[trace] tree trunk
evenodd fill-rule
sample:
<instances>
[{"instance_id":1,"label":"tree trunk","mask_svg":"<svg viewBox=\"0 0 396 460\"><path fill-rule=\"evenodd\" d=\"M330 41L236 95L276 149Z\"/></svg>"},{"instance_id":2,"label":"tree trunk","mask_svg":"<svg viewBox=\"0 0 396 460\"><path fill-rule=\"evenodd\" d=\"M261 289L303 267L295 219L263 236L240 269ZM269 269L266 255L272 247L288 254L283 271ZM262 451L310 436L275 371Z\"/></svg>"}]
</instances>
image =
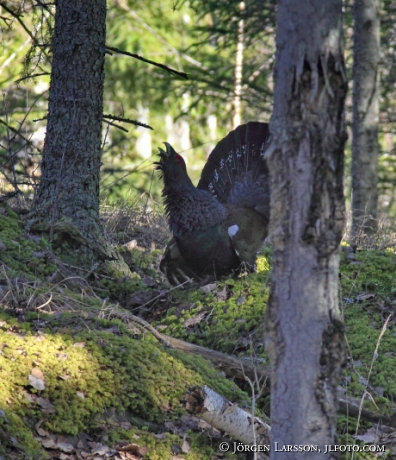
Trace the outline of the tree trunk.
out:
<instances>
[{"instance_id":1,"label":"tree trunk","mask_svg":"<svg viewBox=\"0 0 396 460\"><path fill-rule=\"evenodd\" d=\"M379 0L354 0L354 53L353 76L353 129L352 162L352 240L356 243L361 242L364 237L373 233L377 230L378 174L378 132L379 110L379 74L380 38Z\"/></svg>"},{"instance_id":2,"label":"tree trunk","mask_svg":"<svg viewBox=\"0 0 396 460\"><path fill-rule=\"evenodd\" d=\"M342 0L285 0L279 2L277 22L274 109L270 125L272 141L266 154L271 174L271 213L270 234L273 247L273 269L271 291L266 320L266 344L272 364L271 391L271 459L296 459L294 451L279 451L285 445L317 445L319 450L304 453L304 459L334 459L334 454L325 453L325 446L334 444L337 390L340 371L344 358L343 326L340 320L338 297L339 244L342 237L344 222L343 168L345 139L344 104L347 88L341 41L342 29Z\"/></svg>"},{"instance_id":3,"label":"tree trunk","mask_svg":"<svg viewBox=\"0 0 396 460\"><path fill-rule=\"evenodd\" d=\"M237 37L237 43L235 61L235 70L234 74L235 78L234 92L233 103L234 107L233 122L233 129L236 129L241 123L241 106L242 88L243 66L244 38L244 20L243 16L245 9L245 3L240 1L239 8L241 17L238 22Z\"/></svg>"},{"instance_id":4,"label":"tree trunk","mask_svg":"<svg viewBox=\"0 0 396 460\"><path fill-rule=\"evenodd\" d=\"M85 1L79 0L57 0L54 34L52 44L53 54L47 130L43 154L41 179L34 204L36 215L45 224L40 227L49 229L54 247L60 253L73 257L77 264L90 268L94 263L105 262L112 275L130 275L129 269L105 240L99 216L99 180L101 161L101 128L103 97L105 42L106 0Z\"/></svg>"}]
</instances>

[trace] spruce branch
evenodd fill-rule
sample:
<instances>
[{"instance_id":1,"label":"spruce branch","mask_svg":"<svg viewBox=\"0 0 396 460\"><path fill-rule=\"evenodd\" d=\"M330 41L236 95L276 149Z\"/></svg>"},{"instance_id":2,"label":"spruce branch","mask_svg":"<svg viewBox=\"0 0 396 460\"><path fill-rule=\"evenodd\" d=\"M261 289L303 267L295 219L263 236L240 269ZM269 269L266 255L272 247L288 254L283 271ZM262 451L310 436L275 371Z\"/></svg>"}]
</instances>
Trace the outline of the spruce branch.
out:
<instances>
[{"instance_id":1,"label":"spruce branch","mask_svg":"<svg viewBox=\"0 0 396 460\"><path fill-rule=\"evenodd\" d=\"M108 114L104 114L103 113L102 118L107 120L119 121L132 124L153 130L154 129L150 126L146 124L140 122L136 120L133 120L128 118L120 117ZM115 125L113 126L120 127L116 125Z\"/></svg>"},{"instance_id":2,"label":"spruce branch","mask_svg":"<svg viewBox=\"0 0 396 460\"><path fill-rule=\"evenodd\" d=\"M127 129L117 124L107 120L103 118L102 121L108 124L109 125L110 125L119 129L127 133L130 132Z\"/></svg>"},{"instance_id":3,"label":"spruce branch","mask_svg":"<svg viewBox=\"0 0 396 460\"><path fill-rule=\"evenodd\" d=\"M184 72L180 72L167 66L164 64L158 63L154 61L144 58L138 54L132 53L127 52L114 47L106 46L106 50L112 52L114 52L128 56L129 56L142 61L163 69L169 72L182 77L182 78L189 79L188 75Z\"/></svg>"},{"instance_id":4,"label":"spruce branch","mask_svg":"<svg viewBox=\"0 0 396 460\"><path fill-rule=\"evenodd\" d=\"M4 1L0 1L0 6L13 17L17 20L25 31L29 36L33 42L35 44L36 40L33 34L25 24L22 20L23 15L19 13L12 10Z\"/></svg>"}]
</instances>

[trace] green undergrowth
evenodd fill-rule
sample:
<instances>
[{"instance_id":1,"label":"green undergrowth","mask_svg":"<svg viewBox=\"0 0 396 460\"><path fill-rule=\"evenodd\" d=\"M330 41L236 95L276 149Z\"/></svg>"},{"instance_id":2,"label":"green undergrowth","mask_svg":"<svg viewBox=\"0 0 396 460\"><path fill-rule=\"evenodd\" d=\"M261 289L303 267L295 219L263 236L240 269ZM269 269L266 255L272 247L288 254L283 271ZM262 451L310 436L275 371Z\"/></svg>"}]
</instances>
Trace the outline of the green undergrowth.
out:
<instances>
[{"instance_id":1,"label":"green undergrowth","mask_svg":"<svg viewBox=\"0 0 396 460\"><path fill-rule=\"evenodd\" d=\"M341 289L342 297L353 297L363 293L373 293L379 296L391 297L396 295L396 253L392 250L362 250L355 253L341 252L341 264L340 268L341 276Z\"/></svg>"},{"instance_id":2,"label":"green undergrowth","mask_svg":"<svg viewBox=\"0 0 396 460\"><path fill-rule=\"evenodd\" d=\"M396 401L396 329L394 313L396 305L396 256L393 252L387 251L369 250L371 251L362 251L348 258L346 254L343 254L341 269L341 282L342 310L346 326L346 335L348 343L349 353L352 359L351 365L353 370L349 389L355 393L361 391L362 383L367 376L381 330L388 316L392 315L381 338L378 352L375 356L372 372L370 378L370 384L375 387L381 387L381 393L392 401Z\"/></svg>"},{"instance_id":3,"label":"green undergrowth","mask_svg":"<svg viewBox=\"0 0 396 460\"><path fill-rule=\"evenodd\" d=\"M186 439L191 449L188 454L184 452L181 457L175 456L175 448L177 449L181 443L179 436L168 433L159 436L155 436L145 431L134 428L128 430L117 429L113 431L110 436L109 441L116 441L120 439L131 439L136 443L147 448L148 452L143 459L152 460L168 460L172 458L182 458L186 460L212 460L215 456L216 448L218 443L211 441L208 437L195 433L189 433ZM231 454L226 455L222 458L238 460L238 458Z\"/></svg>"},{"instance_id":4,"label":"green undergrowth","mask_svg":"<svg viewBox=\"0 0 396 460\"><path fill-rule=\"evenodd\" d=\"M8 207L0 207L0 283L9 285L13 279L22 280L22 284L14 283L12 307L33 309L47 300L49 295L53 294L58 298L60 306L64 302L66 308L73 304L81 304L81 289L68 288L68 284L78 284L77 279L83 275L70 272L70 266L66 265L68 271L58 269L64 262L56 257L50 249L50 243L44 238L25 231L24 225L19 216ZM121 246L120 251L131 269L131 279L112 279L108 277L104 277L97 280L97 290L98 296L86 294L83 302L86 307L90 305L99 309L103 299L107 297L123 304L135 291L150 290L140 279L145 276L154 276L161 281L161 276L155 269L160 257L158 250L151 251L140 248L127 250ZM70 278L69 283L59 282L63 278ZM87 282L87 290L93 293ZM73 268L73 258L69 257L71 263Z\"/></svg>"},{"instance_id":5,"label":"green undergrowth","mask_svg":"<svg viewBox=\"0 0 396 460\"><path fill-rule=\"evenodd\" d=\"M163 282L163 275L159 273L157 268L161 257L162 251L158 250L147 250L143 248L135 248L129 249L121 247L120 252L133 274L133 278L129 279L117 279L103 278L99 280L99 286L104 292L100 295L107 294L110 299L117 301L123 305L127 303L130 296L137 291L145 290L149 291L158 286ZM143 282L149 277L151 287L147 287Z\"/></svg>"},{"instance_id":6,"label":"green undergrowth","mask_svg":"<svg viewBox=\"0 0 396 460\"><path fill-rule=\"evenodd\" d=\"M84 431L88 433L105 432L109 442L127 439L149 447L148 460L171 458L174 445L180 443L180 436L167 434L158 437L158 425L177 418L184 413L179 397L192 386L206 384L225 397L249 410L250 402L247 394L217 372L202 358L173 350L166 350L148 333L117 320L98 319L106 315L108 303L127 306L137 290L142 299L150 299L145 291L152 291L159 298L145 309L149 321L163 333L226 353L263 358L263 363L268 364L263 345L263 323L269 292L271 251L266 247L257 260L258 272L236 278L226 279L208 286L169 290L164 288L162 275L157 269L162 252L147 245L119 248L136 277L127 281L95 276L78 284L50 281L58 268L45 254L48 244L46 240L26 233L17 215L7 208L0 208L0 228L1 256L0 289L4 294L0 316L0 457L9 446L26 453L26 458L44 459L44 451L35 438L34 424L43 420L42 427L52 433L75 435ZM342 381L349 395L359 398L366 389L373 398L366 398L365 407L390 416L396 409L396 255L393 251L363 250L353 253L346 250L341 251L340 282L340 304L345 323L349 357ZM208 436L190 433L187 438L192 450L182 456L188 460L213 458L213 451ZM103 416L109 410L129 414L134 426L129 430L122 430L119 425L110 426ZM339 442L351 444L357 421L340 416L338 426ZM28 377L41 371L45 388L35 389ZM373 361L374 352L385 321L391 313L390 318ZM41 307L50 299L50 314L42 313ZM357 432L364 433L371 425L361 422ZM374 458L372 454L359 454L353 458Z\"/></svg>"},{"instance_id":7,"label":"green undergrowth","mask_svg":"<svg viewBox=\"0 0 396 460\"><path fill-rule=\"evenodd\" d=\"M262 328L269 292L268 280L269 276L269 255L261 255L258 261L259 272L235 279L231 278L217 283L213 290L208 293L205 289L175 290L170 293L168 301L171 306L167 310L166 315L158 323L162 331L170 335L202 345L226 353L233 353L238 352L249 355L254 348L255 354L262 355L263 351L263 332Z\"/></svg>"},{"instance_id":8,"label":"green undergrowth","mask_svg":"<svg viewBox=\"0 0 396 460\"><path fill-rule=\"evenodd\" d=\"M349 358L347 367L343 374L343 385L347 390L348 394L360 398L366 390L370 396L364 398L363 407L390 417L396 410L396 318L394 314L396 306L396 255L394 251L362 250L352 254L344 250L341 255L340 278L341 306L346 328L347 351ZM354 444L353 438L348 435L354 435L357 428L359 433L365 433L371 424L361 421L359 426L354 418L339 417L339 428L343 434L340 439L340 443ZM355 453L354 458L365 459L371 459L378 458L372 453L360 453ZM350 454L344 454L343 458L351 458ZM376 353L377 342L379 346Z\"/></svg>"},{"instance_id":9,"label":"green undergrowth","mask_svg":"<svg viewBox=\"0 0 396 460\"><path fill-rule=\"evenodd\" d=\"M19 276L23 276L30 280L37 279L42 279L51 274L56 270L56 266L52 263L44 256L43 252L48 246L48 242L43 238L30 238L25 234L23 224L20 220L18 215L9 208L0 208L0 241L2 245L1 254L1 263L6 266L10 277Z\"/></svg>"},{"instance_id":10,"label":"green undergrowth","mask_svg":"<svg viewBox=\"0 0 396 460\"><path fill-rule=\"evenodd\" d=\"M11 437L16 438L18 446L31 455L39 447L31 434L31 427L40 420L44 420L43 427L52 433L59 433L75 435L82 431L89 432L94 426L95 415L100 414L109 408L128 412L146 421L158 424L178 417L185 412L180 403L180 396L192 386L206 384L235 402L247 404L247 396L232 383L221 376L202 359L191 356L187 358L176 352L166 351L149 335L143 335L137 339L131 337L124 324L118 321L96 320L80 320L81 328L76 327L71 320L71 316L57 320L41 314L39 332L29 322L21 322L2 312L0 318L0 410L4 411L5 418L0 418L4 432ZM38 376L46 388L36 389L28 379L30 375Z\"/></svg>"},{"instance_id":11,"label":"green undergrowth","mask_svg":"<svg viewBox=\"0 0 396 460\"><path fill-rule=\"evenodd\" d=\"M150 250L152 249L136 248L128 249L124 247L120 249L120 252L123 256L131 270L135 271L140 274L146 276L158 277L159 275L157 268L161 257L163 252L158 249Z\"/></svg>"}]
</instances>

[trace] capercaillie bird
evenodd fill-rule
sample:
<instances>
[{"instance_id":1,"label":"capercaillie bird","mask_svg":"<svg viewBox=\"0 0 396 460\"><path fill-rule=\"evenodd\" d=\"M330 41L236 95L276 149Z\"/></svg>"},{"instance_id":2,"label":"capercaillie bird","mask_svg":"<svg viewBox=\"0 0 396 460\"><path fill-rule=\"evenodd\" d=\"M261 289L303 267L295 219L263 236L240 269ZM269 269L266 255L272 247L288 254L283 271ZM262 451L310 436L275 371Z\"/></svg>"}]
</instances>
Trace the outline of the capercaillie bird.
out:
<instances>
[{"instance_id":1,"label":"capercaillie bird","mask_svg":"<svg viewBox=\"0 0 396 460\"><path fill-rule=\"evenodd\" d=\"M168 244L160 266L171 284L179 284L189 277L198 281L216 279L222 276L240 272L242 265L251 271L254 267L257 253L261 247L268 233L270 200L269 179L268 169L263 157L269 138L268 123L250 122L237 128L220 141L210 155L204 167L197 187L194 186L187 173L186 165L183 159L168 143L164 143L167 150L159 149L160 161L154 163L164 182L162 194L170 229L174 236Z\"/></svg>"}]
</instances>

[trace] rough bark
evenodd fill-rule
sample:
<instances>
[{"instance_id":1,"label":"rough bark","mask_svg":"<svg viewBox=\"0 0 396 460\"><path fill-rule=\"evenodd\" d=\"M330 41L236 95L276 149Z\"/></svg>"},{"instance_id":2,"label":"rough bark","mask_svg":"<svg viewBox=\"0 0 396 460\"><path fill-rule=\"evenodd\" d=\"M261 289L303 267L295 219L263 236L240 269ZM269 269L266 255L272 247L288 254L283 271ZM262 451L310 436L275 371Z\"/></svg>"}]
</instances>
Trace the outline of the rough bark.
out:
<instances>
[{"instance_id":1,"label":"rough bark","mask_svg":"<svg viewBox=\"0 0 396 460\"><path fill-rule=\"evenodd\" d=\"M352 240L356 243L362 242L366 237L377 230L377 210L378 194L377 190L378 178L378 133L379 111L379 78L380 34L379 0L354 0L354 53L353 76L353 129L352 162Z\"/></svg>"},{"instance_id":2,"label":"rough bark","mask_svg":"<svg viewBox=\"0 0 396 460\"><path fill-rule=\"evenodd\" d=\"M129 273L128 268L105 240L99 217L99 178L101 162L101 128L103 97L105 42L106 0L85 1L81 0L59 0L57 4L52 49L53 55L47 130L41 168L42 174L34 205L36 216L44 223L40 229L49 229L55 249L64 254L74 254L77 261L87 268L98 262L105 262L113 274L124 275Z\"/></svg>"},{"instance_id":3,"label":"rough bark","mask_svg":"<svg viewBox=\"0 0 396 460\"><path fill-rule=\"evenodd\" d=\"M273 263L272 284L266 322L266 344L272 364L271 389L271 458L284 459L296 458L293 452L275 452L274 445L318 445L321 451L305 452L303 458L332 460L334 454L325 454L325 446L335 443L335 423L338 379L344 358L343 326L340 320L337 294L338 290L339 248L344 224L343 166L346 135L344 119L344 103L347 87L341 42L342 26L342 0L336 0L284 0L279 2L277 22L274 109L270 125L272 141L266 154L271 174L271 212L270 235L273 246Z\"/></svg>"}]
</instances>

